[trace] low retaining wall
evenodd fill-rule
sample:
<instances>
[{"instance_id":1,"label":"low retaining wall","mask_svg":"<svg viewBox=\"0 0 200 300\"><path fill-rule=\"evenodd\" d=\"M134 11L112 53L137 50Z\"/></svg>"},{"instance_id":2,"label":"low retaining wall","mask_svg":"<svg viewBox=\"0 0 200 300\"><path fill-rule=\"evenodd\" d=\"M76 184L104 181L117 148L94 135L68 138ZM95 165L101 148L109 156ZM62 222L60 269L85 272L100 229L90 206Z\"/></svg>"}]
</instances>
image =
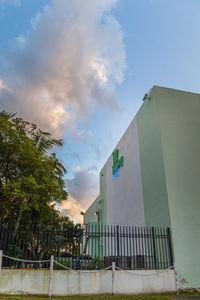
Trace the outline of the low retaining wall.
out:
<instances>
[{"instance_id":1,"label":"low retaining wall","mask_svg":"<svg viewBox=\"0 0 200 300\"><path fill-rule=\"evenodd\" d=\"M52 295L66 295L89 294L101 294L105 293L128 294L175 292L175 284L174 274L173 270L159 271L126 271L122 270L118 271L114 271L114 279L112 271L71 271L53 270ZM0 293L9 294L40 294L47 295L49 287L49 270L23 270L1 269L0 288Z\"/></svg>"}]
</instances>

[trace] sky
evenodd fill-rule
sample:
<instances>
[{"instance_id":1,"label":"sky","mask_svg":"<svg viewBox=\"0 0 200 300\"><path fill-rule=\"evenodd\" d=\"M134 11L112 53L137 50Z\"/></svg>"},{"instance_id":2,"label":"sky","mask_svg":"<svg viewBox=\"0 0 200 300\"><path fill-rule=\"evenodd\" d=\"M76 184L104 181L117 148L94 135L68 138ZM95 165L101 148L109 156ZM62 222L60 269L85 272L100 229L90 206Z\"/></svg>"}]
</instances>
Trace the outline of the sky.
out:
<instances>
[{"instance_id":1,"label":"sky","mask_svg":"<svg viewBox=\"0 0 200 300\"><path fill-rule=\"evenodd\" d=\"M14 112L28 121L36 123L39 127L52 133L55 137L64 139L64 147L55 150L57 155L67 169L65 180L69 197L60 208L62 215L67 215L76 220L81 221L80 211L85 211L98 195L99 185L99 172L114 149L117 143L142 104L142 99L144 95L153 85L157 85L194 92L200 93L200 0L33 0L0 0L0 110Z\"/></svg>"}]
</instances>

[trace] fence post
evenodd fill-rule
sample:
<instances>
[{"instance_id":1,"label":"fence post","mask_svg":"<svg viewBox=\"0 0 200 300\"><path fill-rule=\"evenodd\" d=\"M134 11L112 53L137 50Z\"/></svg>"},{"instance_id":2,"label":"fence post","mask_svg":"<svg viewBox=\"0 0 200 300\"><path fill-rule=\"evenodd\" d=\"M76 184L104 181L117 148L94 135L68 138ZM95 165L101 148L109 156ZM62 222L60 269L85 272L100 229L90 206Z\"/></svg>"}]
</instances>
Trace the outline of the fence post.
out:
<instances>
[{"instance_id":1,"label":"fence post","mask_svg":"<svg viewBox=\"0 0 200 300\"><path fill-rule=\"evenodd\" d=\"M157 268L157 264L156 251L155 236L155 229L156 228L152 227L152 235L153 249L154 262L154 266L156 270Z\"/></svg>"},{"instance_id":2,"label":"fence post","mask_svg":"<svg viewBox=\"0 0 200 300\"><path fill-rule=\"evenodd\" d=\"M3 252L4 251L0 250L0 289L1 287L1 274L2 272L1 273L2 269L2 264Z\"/></svg>"},{"instance_id":3,"label":"fence post","mask_svg":"<svg viewBox=\"0 0 200 300\"><path fill-rule=\"evenodd\" d=\"M48 295L51 299L52 286L53 280L53 271L54 261L54 257L55 256L51 255L50 262L49 278L49 286Z\"/></svg>"},{"instance_id":4,"label":"fence post","mask_svg":"<svg viewBox=\"0 0 200 300\"><path fill-rule=\"evenodd\" d=\"M0 276L1 274L2 264L3 252L4 251L0 250Z\"/></svg>"},{"instance_id":5,"label":"fence post","mask_svg":"<svg viewBox=\"0 0 200 300\"><path fill-rule=\"evenodd\" d=\"M78 227L78 260L76 265L76 269L79 270L80 270L80 266L81 268L80 263L80 256L81 248L80 250L81 244L81 233L82 229L81 225L78 225L77 229Z\"/></svg>"},{"instance_id":6,"label":"fence post","mask_svg":"<svg viewBox=\"0 0 200 300\"><path fill-rule=\"evenodd\" d=\"M174 265L173 264L173 252L171 238L171 233L170 228L167 228L168 243L169 247L170 261L170 266Z\"/></svg>"},{"instance_id":7,"label":"fence post","mask_svg":"<svg viewBox=\"0 0 200 300\"><path fill-rule=\"evenodd\" d=\"M115 262L112 262L112 295L116 294L115 293Z\"/></svg>"},{"instance_id":8,"label":"fence post","mask_svg":"<svg viewBox=\"0 0 200 300\"><path fill-rule=\"evenodd\" d=\"M174 260L173 267L174 271L175 283L176 289L176 293L179 294L178 281L177 276L176 263Z\"/></svg>"},{"instance_id":9,"label":"fence post","mask_svg":"<svg viewBox=\"0 0 200 300\"><path fill-rule=\"evenodd\" d=\"M2 268L2 264L3 252L4 251L0 250L0 272Z\"/></svg>"},{"instance_id":10,"label":"fence post","mask_svg":"<svg viewBox=\"0 0 200 300\"><path fill-rule=\"evenodd\" d=\"M119 226L116 226L117 238L117 265L119 268Z\"/></svg>"}]
</instances>

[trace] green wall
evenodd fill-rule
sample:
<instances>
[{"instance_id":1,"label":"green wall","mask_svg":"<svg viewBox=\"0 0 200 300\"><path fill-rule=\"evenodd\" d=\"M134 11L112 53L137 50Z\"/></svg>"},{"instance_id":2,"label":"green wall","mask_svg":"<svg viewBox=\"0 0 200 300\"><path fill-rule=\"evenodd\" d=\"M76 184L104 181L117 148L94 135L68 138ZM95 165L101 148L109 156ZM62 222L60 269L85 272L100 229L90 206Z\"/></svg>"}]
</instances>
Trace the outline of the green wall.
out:
<instances>
[{"instance_id":1,"label":"green wall","mask_svg":"<svg viewBox=\"0 0 200 300\"><path fill-rule=\"evenodd\" d=\"M151 99L145 101L137 115L139 138L141 170L144 203L145 219L146 226L170 226L172 230L173 245L175 258L177 265L179 286L183 288L190 287L196 288L200 287L200 262L199 258L200 246L200 95L192 93L154 86L149 96Z\"/></svg>"},{"instance_id":2,"label":"green wall","mask_svg":"<svg viewBox=\"0 0 200 300\"><path fill-rule=\"evenodd\" d=\"M104 228L100 225L106 225L106 175L105 166L104 166L101 171L99 175L100 193L99 195L86 212L84 218L84 224L96 225L91 227L91 230L95 231L95 227L97 225L96 230L100 230L100 231ZM84 246L84 247L88 247L89 252L95 259L97 258L102 259L104 255L105 251L105 243L104 238L96 237L98 238L89 238L85 241ZM100 214L100 217L98 222L98 217L94 214L97 210Z\"/></svg>"},{"instance_id":3,"label":"green wall","mask_svg":"<svg viewBox=\"0 0 200 300\"><path fill-rule=\"evenodd\" d=\"M142 184L144 207L145 218L145 222L146 226L165 226L170 227L170 222L168 201L166 185L162 151L159 120L158 118L154 92L156 90L153 88L149 96L151 99L144 102L137 115L138 133L139 138L140 158L141 170Z\"/></svg>"},{"instance_id":4,"label":"green wall","mask_svg":"<svg viewBox=\"0 0 200 300\"><path fill-rule=\"evenodd\" d=\"M104 166L101 171L100 174L100 199L101 215L101 221L100 219L101 225L105 225L107 224L106 215L106 167Z\"/></svg>"},{"instance_id":5,"label":"green wall","mask_svg":"<svg viewBox=\"0 0 200 300\"><path fill-rule=\"evenodd\" d=\"M88 224L89 223L93 224L94 222L94 225L97 221L97 215L96 217L95 213L99 208L99 195L96 199L91 205L85 213L84 218L84 224Z\"/></svg>"},{"instance_id":6,"label":"green wall","mask_svg":"<svg viewBox=\"0 0 200 300\"><path fill-rule=\"evenodd\" d=\"M99 176L100 192L99 196L96 199L91 205L86 212L84 218L84 224L89 224L89 223L93 224L106 225L106 170L105 166L104 166L101 171ZM99 223L97 217L95 214L96 210L100 212L100 218Z\"/></svg>"},{"instance_id":7,"label":"green wall","mask_svg":"<svg viewBox=\"0 0 200 300\"><path fill-rule=\"evenodd\" d=\"M200 95L186 92L163 88L155 87L154 94L160 126L163 155L168 197L173 240L175 256L179 277L179 285L181 280L189 282L185 284L181 287L200 287L200 261L199 257L200 249Z\"/></svg>"},{"instance_id":8,"label":"green wall","mask_svg":"<svg viewBox=\"0 0 200 300\"><path fill-rule=\"evenodd\" d=\"M145 100L141 108L137 114L137 122L139 141L141 174L145 219L146 226L164 226L171 227L172 231L173 245L175 258L177 265L179 286L185 288L187 287L200 288L200 262L199 258L200 246L200 95L196 94L154 86L149 96L150 99ZM89 223L94 221L94 210L101 209L101 224L107 224L106 209L106 172L105 165L100 174L100 194L96 200L88 210L85 216L85 223Z\"/></svg>"}]
</instances>

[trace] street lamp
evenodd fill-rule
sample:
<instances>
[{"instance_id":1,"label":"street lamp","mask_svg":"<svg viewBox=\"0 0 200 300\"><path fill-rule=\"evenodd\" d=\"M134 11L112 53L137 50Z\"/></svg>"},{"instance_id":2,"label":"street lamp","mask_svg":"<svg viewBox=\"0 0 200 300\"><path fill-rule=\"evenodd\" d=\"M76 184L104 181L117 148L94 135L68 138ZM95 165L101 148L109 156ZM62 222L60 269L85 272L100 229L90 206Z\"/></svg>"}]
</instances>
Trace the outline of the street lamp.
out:
<instances>
[{"instance_id":1,"label":"street lamp","mask_svg":"<svg viewBox=\"0 0 200 300\"><path fill-rule=\"evenodd\" d=\"M99 211L95 211L94 215L95 214L97 217L99 223L100 221L100 212Z\"/></svg>"}]
</instances>

